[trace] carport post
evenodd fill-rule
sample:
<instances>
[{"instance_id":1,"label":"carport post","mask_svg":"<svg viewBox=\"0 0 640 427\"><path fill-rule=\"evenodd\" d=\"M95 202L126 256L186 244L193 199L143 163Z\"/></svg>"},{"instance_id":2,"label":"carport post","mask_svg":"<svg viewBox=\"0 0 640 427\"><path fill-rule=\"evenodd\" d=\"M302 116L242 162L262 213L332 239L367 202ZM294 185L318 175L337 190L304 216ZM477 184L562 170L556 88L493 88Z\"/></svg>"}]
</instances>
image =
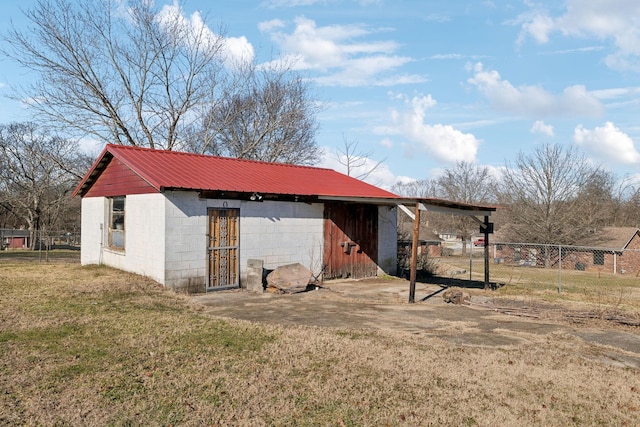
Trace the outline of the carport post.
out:
<instances>
[{"instance_id":1,"label":"carport post","mask_svg":"<svg viewBox=\"0 0 640 427\"><path fill-rule=\"evenodd\" d=\"M412 241L411 255L410 270L410 284L409 299L409 303L414 303L415 301L416 267L417 269L417 251L419 238L420 220L420 203L416 202L414 222Z\"/></svg>"},{"instance_id":2,"label":"carport post","mask_svg":"<svg viewBox=\"0 0 640 427\"><path fill-rule=\"evenodd\" d=\"M484 234L484 288L489 290L490 286L490 280L489 267L490 269L489 254L489 216L484 216L484 229L483 227Z\"/></svg>"}]
</instances>

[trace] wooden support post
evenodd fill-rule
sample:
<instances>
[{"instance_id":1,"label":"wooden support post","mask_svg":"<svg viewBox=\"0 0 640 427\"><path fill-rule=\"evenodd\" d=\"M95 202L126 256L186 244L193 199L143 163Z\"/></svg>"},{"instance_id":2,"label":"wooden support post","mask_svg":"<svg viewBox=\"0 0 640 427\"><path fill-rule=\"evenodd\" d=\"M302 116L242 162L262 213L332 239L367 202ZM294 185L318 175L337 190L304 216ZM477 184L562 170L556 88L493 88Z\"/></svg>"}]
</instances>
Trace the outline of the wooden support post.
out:
<instances>
[{"instance_id":1,"label":"wooden support post","mask_svg":"<svg viewBox=\"0 0 640 427\"><path fill-rule=\"evenodd\" d=\"M485 224L484 231L484 288L489 290L490 286L490 281L489 268L490 264L489 259L490 255L489 254L489 230L490 232L489 225L489 216L484 216L484 226Z\"/></svg>"},{"instance_id":2,"label":"wooden support post","mask_svg":"<svg viewBox=\"0 0 640 427\"><path fill-rule=\"evenodd\" d=\"M409 299L409 303L414 303L415 301L416 267L417 269L417 252L419 241L420 217L420 211L419 209L420 203L416 201L412 243L411 251L410 274L410 284Z\"/></svg>"}]
</instances>

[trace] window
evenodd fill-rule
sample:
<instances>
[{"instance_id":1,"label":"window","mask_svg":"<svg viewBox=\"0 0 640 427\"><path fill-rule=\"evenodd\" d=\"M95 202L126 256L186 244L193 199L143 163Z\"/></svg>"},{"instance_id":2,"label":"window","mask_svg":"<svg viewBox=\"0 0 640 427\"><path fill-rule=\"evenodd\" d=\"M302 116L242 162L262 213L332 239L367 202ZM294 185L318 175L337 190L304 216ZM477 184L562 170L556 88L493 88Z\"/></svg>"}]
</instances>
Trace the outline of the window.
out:
<instances>
[{"instance_id":1,"label":"window","mask_svg":"<svg viewBox=\"0 0 640 427\"><path fill-rule=\"evenodd\" d=\"M604 252L600 251L594 251L593 254L593 264L596 265L604 265Z\"/></svg>"},{"instance_id":2,"label":"window","mask_svg":"<svg viewBox=\"0 0 640 427\"><path fill-rule=\"evenodd\" d=\"M125 197L123 196L110 198L109 223L109 247L123 250L125 246Z\"/></svg>"}]
</instances>

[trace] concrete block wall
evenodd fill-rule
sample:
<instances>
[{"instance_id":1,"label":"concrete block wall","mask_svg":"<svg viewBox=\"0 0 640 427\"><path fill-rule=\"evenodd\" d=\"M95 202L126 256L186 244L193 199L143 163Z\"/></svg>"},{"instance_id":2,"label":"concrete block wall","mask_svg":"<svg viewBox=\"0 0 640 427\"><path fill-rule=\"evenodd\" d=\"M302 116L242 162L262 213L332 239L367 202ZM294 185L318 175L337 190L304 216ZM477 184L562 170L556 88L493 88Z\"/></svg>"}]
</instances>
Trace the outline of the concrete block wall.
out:
<instances>
[{"instance_id":1,"label":"concrete block wall","mask_svg":"<svg viewBox=\"0 0 640 427\"><path fill-rule=\"evenodd\" d=\"M110 249L108 245L109 209L109 199L105 197L86 197L82 199L81 225L83 237L81 245L81 261L82 265L91 264L103 264L150 277L164 285L164 198L162 194L153 194L131 195L125 197L125 247L123 251Z\"/></svg>"},{"instance_id":2,"label":"concrete block wall","mask_svg":"<svg viewBox=\"0 0 640 427\"><path fill-rule=\"evenodd\" d=\"M273 269L281 265L299 262L317 275L322 271L324 235L323 204L266 201L262 202L232 200L200 199L196 192L178 191L126 196L125 209L125 251L107 249L108 235L108 199L101 197L82 198L82 249L81 260L83 264L101 263L147 276L176 290L201 291L206 290L207 274L207 258L208 208L240 208L240 226L239 261L241 286L246 279L246 264L249 259L262 260L265 269ZM378 257L380 264L380 274L396 274L395 212L386 207L379 207L379 242Z\"/></svg>"},{"instance_id":3,"label":"concrete block wall","mask_svg":"<svg viewBox=\"0 0 640 427\"><path fill-rule=\"evenodd\" d=\"M198 290L202 291L206 286L207 276L207 256L208 208L240 208L240 237L239 250L240 281L242 286L246 278L246 264L249 259L263 260L265 269L273 269L280 265L298 262L318 274L321 270L323 247L323 205L272 201L258 202L233 200L199 199L196 193L192 192L171 191L166 193L166 228L165 243L166 247L165 284L175 289Z\"/></svg>"},{"instance_id":4,"label":"concrete block wall","mask_svg":"<svg viewBox=\"0 0 640 427\"><path fill-rule=\"evenodd\" d=\"M165 222L164 210L165 198L159 193L126 196L125 203L125 270L144 275L164 284L165 256L164 238ZM119 255L115 252L114 256Z\"/></svg>"},{"instance_id":5,"label":"concrete block wall","mask_svg":"<svg viewBox=\"0 0 640 427\"><path fill-rule=\"evenodd\" d=\"M162 235L164 230L163 205L163 198L161 194L128 195L125 199L125 246L124 251L110 249L108 245L109 200L105 198L104 233L103 239L105 243L102 250L102 263L120 269L147 276L164 285L164 251Z\"/></svg>"},{"instance_id":6,"label":"concrete block wall","mask_svg":"<svg viewBox=\"0 0 640 427\"><path fill-rule=\"evenodd\" d=\"M322 271L323 240L323 204L307 204L303 203L267 201L263 202L243 202L241 210L242 217L240 226L241 238L240 244L241 270L241 279L245 279L246 259L259 259L263 261L265 269L274 269L280 265L299 263L318 274Z\"/></svg>"},{"instance_id":7,"label":"concrete block wall","mask_svg":"<svg viewBox=\"0 0 640 427\"><path fill-rule=\"evenodd\" d=\"M165 284L177 290L182 290L192 292L203 292L207 285L207 259L208 207L223 207L236 208L240 206L240 201L207 200L199 198L196 192L174 191L167 191L165 204L166 218L164 243L166 247L165 262Z\"/></svg>"},{"instance_id":8,"label":"concrete block wall","mask_svg":"<svg viewBox=\"0 0 640 427\"><path fill-rule=\"evenodd\" d=\"M106 215L106 201L104 197L92 197L88 198L83 198L81 202L81 231L82 235L81 244L81 265L97 264L101 264L102 260L101 251L102 253L102 246L106 233L102 230L107 226Z\"/></svg>"}]
</instances>

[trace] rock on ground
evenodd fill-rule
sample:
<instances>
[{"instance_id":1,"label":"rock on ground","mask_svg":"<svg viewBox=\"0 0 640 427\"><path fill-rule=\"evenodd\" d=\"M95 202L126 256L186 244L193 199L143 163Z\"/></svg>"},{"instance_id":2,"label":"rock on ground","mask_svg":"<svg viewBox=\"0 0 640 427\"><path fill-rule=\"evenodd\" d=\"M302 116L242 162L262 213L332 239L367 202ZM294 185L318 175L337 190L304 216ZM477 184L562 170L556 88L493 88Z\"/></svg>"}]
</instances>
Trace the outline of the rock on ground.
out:
<instances>
[{"instance_id":1,"label":"rock on ground","mask_svg":"<svg viewBox=\"0 0 640 427\"><path fill-rule=\"evenodd\" d=\"M273 292L292 293L302 292L305 291L312 278L312 272L300 264L296 263L278 267L267 275L267 291Z\"/></svg>"},{"instance_id":2,"label":"rock on ground","mask_svg":"<svg viewBox=\"0 0 640 427\"><path fill-rule=\"evenodd\" d=\"M470 294L469 294L461 289L457 288L451 288L446 290L443 294L443 298L445 302L449 303L458 304L464 304L469 302L471 298Z\"/></svg>"}]
</instances>

